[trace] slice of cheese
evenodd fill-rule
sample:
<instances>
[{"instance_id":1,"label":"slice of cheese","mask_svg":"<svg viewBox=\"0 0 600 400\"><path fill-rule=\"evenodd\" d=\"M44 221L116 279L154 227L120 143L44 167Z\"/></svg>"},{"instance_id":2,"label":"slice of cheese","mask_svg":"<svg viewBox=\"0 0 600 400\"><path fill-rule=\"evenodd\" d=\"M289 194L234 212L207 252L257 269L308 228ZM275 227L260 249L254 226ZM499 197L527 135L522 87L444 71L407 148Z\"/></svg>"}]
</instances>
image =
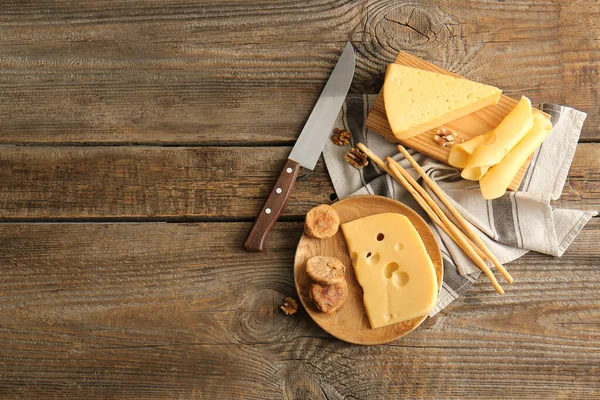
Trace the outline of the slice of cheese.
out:
<instances>
[{"instance_id":1,"label":"slice of cheese","mask_svg":"<svg viewBox=\"0 0 600 400\"><path fill-rule=\"evenodd\" d=\"M478 135L467 141L459 144L456 144L452 146L449 154L448 163L453 166L457 168L464 168L467 164L468 160L473 153L476 149L478 147L488 141L493 137L493 130L482 135Z\"/></svg>"},{"instance_id":2,"label":"slice of cheese","mask_svg":"<svg viewBox=\"0 0 600 400\"><path fill-rule=\"evenodd\" d=\"M355 220L341 225L352 260L356 277L364 292L363 301L372 328L377 328L428 314L436 304L438 292L438 286L435 268L417 231L408 218L400 214L384 213Z\"/></svg>"},{"instance_id":3,"label":"slice of cheese","mask_svg":"<svg viewBox=\"0 0 600 400\"><path fill-rule=\"evenodd\" d=\"M501 90L497 88L464 79L396 64L390 64L387 69L383 89L384 104L389 123L393 133L399 139L407 139L496 103L500 99Z\"/></svg>"},{"instance_id":4,"label":"slice of cheese","mask_svg":"<svg viewBox=\"0 0 600 400\"><path fill-rule=\"evenodd\" d=\"M523 96L519 102L515 107L500 123L493 131L491 137L487 138L484 143L477 147L470 157L461 175L463 178L471 180L478 180L494 165L498 164L509 152L531 129L533 125L533 120L531 103L528 98Z\"/></svg>"},{"instance_id":5,"label":"slice of cheese","mask_svg":"<svg viewBox=\"0 0 600 400\"><path fill-rule=\"evenodd\" d=\"M516 174L527 159L541 144L552 130L552 125L550 121L540 114L536 113L533 117L533 127L509 153L503 158L501 162L490 168L488 172L481 178L480 185L482 194L485 199L494 199L502 196L510 184Z\"/></svg>"}]
</instances>

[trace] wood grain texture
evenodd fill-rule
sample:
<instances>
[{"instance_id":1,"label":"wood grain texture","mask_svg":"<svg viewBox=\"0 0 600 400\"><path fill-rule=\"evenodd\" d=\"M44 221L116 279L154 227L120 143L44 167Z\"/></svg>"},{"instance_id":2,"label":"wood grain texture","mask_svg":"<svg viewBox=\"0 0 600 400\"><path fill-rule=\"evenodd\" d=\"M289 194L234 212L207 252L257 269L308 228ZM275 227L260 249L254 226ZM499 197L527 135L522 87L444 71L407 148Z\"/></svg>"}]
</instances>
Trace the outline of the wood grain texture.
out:
<instances>
[{"instance_id":1,"label":"wood grain texture","mask_svg":"<svg viewBox=\"0 0 600 400\"><path fill-rule=\"evenodd\" d=\"M290 151L289 147L190 148L164 147L7 147L0 150L0 219L8 220L21 219L128 219L151 218L163 220L199 219L224 220L254 219L260 211L283 166ZM578 146L563 194L556 204L568 208L600 209L600 162L597 155L600 150L600 143L585 143ZM303 219L304 214L313 206L335 200L335 193L323 162L319 161L314 172L302 168L283 217Z\"/></svg>"},{"instance_id":2,"label":"wood grain texture","mask_svg":"<svg viewBox=\"0 0 600 400\"><path fill-rule=\"evenodd\" d=\"M600 55L600 5L595 1L526 0L517 2L453 1L231 0L162 0L100 1L2 0L0 14L0 145L24 144L0 148L0 220L26 219L37 223L0 223L0 397L5 398L244 398L253 399L432 398L595 398L598 393L600 282L600 220L594 219L560 260L531 253L509 266L516 282L504 296L497 296L485 281L477 284L467 295L399 341L383 346L361 347L345 344L322 332L303 310L289 318L277 309L285 296L294 295L292 264L302 225L299 221L314 204L329 203L333 189L321 161L314 172L302 171L283 220L274 227L267 252L250 254L242 249L243 241L347 40L356 45L357 67L351 92L378 93L386 65L403 49L455 73L503 88L508 96L528 95L534 102L563 103L588 112L581 140L600 141L598 62ZM580 144L559 206L600 209L598 144ZM97 223L103 220L137 220L141 223ZM192 224L150 222L159 220L204 222ZM86 223L43 223L52 220L72 220Z\"/></svg>"},{"instance_id":3,"label":"wood grain texture","mask_svg":"<svg viewBox=\"0 0 600 400\"><path fill-rule=\"evenodd\" d=\"M213 219L254 219L261 209L287 160L290 147L228 148L133 147L33 147L29 148L15 147L1 149L0 169L6 172L0 175L0 215L4 218L138 218L145 217L174 219L187 217ZM317 204L331 202L330 194L334 192L324 167L321 162L314 171L301 170L284 215L301 215Z\"/></svg>"},{"instance_id":4,"label":"wood grain texture","mask_svg":"<svg viewBox=\"0 0 600 400\"><path fill-rule=\"evenodd\" d=\"M385 344L393 341L413 331L426 319L427 315L372 330L363 302L363 291L355 275L352 260L341 228L332 238L318 239L302 235L294 257L294 279L298 295L305 310L318 325L331 335L346 342L364 345ZM421 238L437 274L437 283L440 291L443 277L442 254L433 233L425 221L409 207L397 201L384 197L368 195L351 197L335 203L332 206L338 214L341 224L376 214L387 213L395 213L405 215L415 227ZM346 268L345 277L348 289L348 295L342 306L335 312L328 314L321 312L310 299L310 287L313 282L306 272L306 261L315 256L334 257L341 261Z\"/></svg>"},{"instance_id":5,"label":"wood grain texture","mask_svg":"<svg viewBox=\"0 0 600 400\"><path fill-rule=\"evenodd\" d=\"M357 69L352 91L378 93L386 66L402 49L471 79L502 87L509 96L529 95L533 102L559 102L580 109L590 114L581 138L588 140L600 139L599 93L597 63L600 56L600 5L593 1L560 2L540 0L518 2L458 1L398 2L389 0L359 1L264 1L257 3L240 0L228 2L210 1L79 1L76 8L64 2L4 0L0 12L0 93L0 143L99 143L188 144L289 143L296 138L346 41L351 39L357 50Z\"/></svg>"},{"instance_id":6,"label":"wood grain texture","mask_svg":"<svg viewBox=\"0 0 600 400\"><path fill-rule=\"evenodd\" d=\"M516 280L504 296L498 296L483 279L464 297L406 337L389 345L361 347L338 342L315 325L303 310L290 318L277 309L285 296L294 295L293 264L295 247L303 229L301 223L280 223L273 229L269 252L248 254L241 247L251 223L164 224L160 223L104 224L0 224L0 388L4 398L58 397L67 398L287 398L324 398L441 397L445 398L504 397L520 398L559 397L594 399L598 391L600 296L600 253L596 244L600 239L600 220L594 219L561 259L531 253L508 265Z\"/></svg>"}]
</instances>

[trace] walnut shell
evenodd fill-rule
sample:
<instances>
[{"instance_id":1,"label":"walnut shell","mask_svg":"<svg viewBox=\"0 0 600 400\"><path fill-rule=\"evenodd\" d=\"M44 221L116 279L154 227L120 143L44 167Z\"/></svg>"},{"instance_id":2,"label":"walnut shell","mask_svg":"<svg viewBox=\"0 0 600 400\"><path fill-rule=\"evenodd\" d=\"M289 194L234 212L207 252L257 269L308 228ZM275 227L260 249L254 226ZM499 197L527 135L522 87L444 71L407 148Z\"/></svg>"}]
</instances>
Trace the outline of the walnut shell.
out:
<instances>
[{"instance_id":1,"label":"walnut shell","mask_svg":"<svg viewBox=\"0 0 600 400\"><path fill-rule=\"evenodd\" d=\"M340 221L338 214L331 206L323 204L315 207L307 213L305 223L305 234L311 237L322 239L328 238L334 236L339 229Z\"/></svg>"},{"instance_id":2,"label":"walnut shell","mask_svg":"<svg viewBox=\"0 0 600 400\"><path fill-rule=\"evenodd\" d=\"M344 279L339 282L331 285L324 285L317 283L312 283L310 289L309 296L319 310L325 313L331 313L339 309L347 297L348 291L347 283Z\"/></svg>"},{"instance_id":3,"label":"walnut shell","mask_svg":"<svg viewBox=\"0 0 600 400\"><path fill-rule=\"evenodd\" d=\"M334 257L320 256L314 256L307 261L306 266L306 271L309 277L316 282L325 285L334 284L345 279L344 276L346 268L340 260Z\"/></svg>"}]
</instances>

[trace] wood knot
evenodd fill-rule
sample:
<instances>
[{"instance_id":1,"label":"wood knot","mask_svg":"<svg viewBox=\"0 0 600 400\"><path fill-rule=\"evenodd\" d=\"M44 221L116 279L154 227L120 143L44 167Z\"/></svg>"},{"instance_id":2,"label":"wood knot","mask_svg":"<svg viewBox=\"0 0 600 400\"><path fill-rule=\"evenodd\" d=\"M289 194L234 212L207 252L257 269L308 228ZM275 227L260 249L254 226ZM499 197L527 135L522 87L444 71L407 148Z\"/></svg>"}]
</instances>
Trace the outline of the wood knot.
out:
<instances>
[{"instance_id":1,"label":"wood knot","mask_svg":"<svg viewBox=\"0 0 600 400\"><path fill-rule=\"evenodd\" d=\"M275 343L287 340L294 333L294 327L298 319L297 314L293 316L286 315L281 311L280 307L283 302L286 295L270 288L245 293L239 306L236 312L236 316L232 322L232 331L235 337L242 343Z\"/></svg>"},{"instance_id":2,"label":"wood knot","mask_svg":"<svg viewBox=\"0 0 600 400\"><path fill-rule=\"evenodd\" d=\"M460 33L460 24L442 9L432 4L423 3L419 4L401 4L389 2L382 5L380 1L369 6L364 34L374 39L379 49L374 49L370 52L378 51L373 54L391 55L391 60L399 50L405 50L413 52L417 49L421 51L435 48L437 54L442 50L444 54L455 49L463 50L465 46L464 39Z\"/></svg>"},{"instance_id":3,"label":"wood knot","mask_svg":"<svg viewBox=\"0 0 600 400\"><path fill-rule=\"evenodd\" d=\"M295 364L286 366L281 372L281 376L283 383L283 398L287 400L298 399L312 399L319 400L337 399L343 397L335 388L323 381L320 376L318 371L310 371L316 369L307 364L301 365Z\"/></svg>"},{"instance_id":4,"label":"wood knot","mask_svg":"<svg viewBox=\"0 0 600 400\"><path fill-rule=\"evenodd\" d=\"M468 45L461 23L436 5L425 2L417 4L400 4L396 2L373 2L366 7L364 27L354 32L353 38L356 42L356 48L358 55L370 61L363 67L368 77L354 84L358 89L367 93L378 93L383 83L386 66L395 59L399 51L405 51L457 73L461 74L461 65L479 48L472 44Z\"/></svg>"}]
</instances>

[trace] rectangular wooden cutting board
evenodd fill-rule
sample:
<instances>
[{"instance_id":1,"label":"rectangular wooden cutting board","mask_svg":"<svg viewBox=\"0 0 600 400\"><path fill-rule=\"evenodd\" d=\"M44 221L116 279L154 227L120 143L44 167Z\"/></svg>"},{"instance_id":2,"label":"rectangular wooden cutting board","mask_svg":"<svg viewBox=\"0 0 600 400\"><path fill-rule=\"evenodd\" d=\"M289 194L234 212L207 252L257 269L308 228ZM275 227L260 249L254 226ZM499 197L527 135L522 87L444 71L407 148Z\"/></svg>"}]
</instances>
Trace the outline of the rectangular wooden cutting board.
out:
<instances>
[{"instance_id":1,"label":"rectangular wooden cutting board","mask_svg":"<svg viewBox=\"0 0 600 400\"><path fill-rule=\"evenodd\" d=\"M383 97L380 92L366 120L366 126L378 133L391 142L397 142L416 150L442 162L447 163L450 151L450 147L443 147L436 143L433 138L438 128L405 140L399 140L393 134L389 125L385 110ZM442 126L456 132L457 136L465 141L494 129L516 105L518 101L502 94L499 101L496 105L489 106L445 125ZM456 77L460 76L412 55L400 51L394 63ZM525 174L532 157L529 157L517 174L509 187L510 190L517 190ZM548 115L534 108L534 111L549 117Z\"/></svg>"}]
</instances>

